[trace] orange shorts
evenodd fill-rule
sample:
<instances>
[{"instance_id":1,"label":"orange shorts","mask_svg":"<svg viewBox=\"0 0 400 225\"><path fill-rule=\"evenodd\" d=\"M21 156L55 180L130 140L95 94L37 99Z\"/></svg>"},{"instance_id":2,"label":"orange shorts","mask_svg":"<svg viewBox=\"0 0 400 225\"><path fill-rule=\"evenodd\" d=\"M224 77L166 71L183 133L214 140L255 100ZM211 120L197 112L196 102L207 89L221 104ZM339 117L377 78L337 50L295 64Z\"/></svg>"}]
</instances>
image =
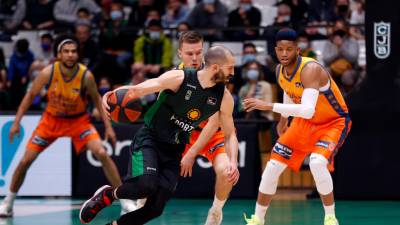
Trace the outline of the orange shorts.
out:
<instances>
[{"instance_id":1,"label":"orange shorts","mask_svg":"<svg viewBox=\"0 0 400 225\"><path fill-rule=\"evenodd\" d=\"M222 131L217 131L211 139L207 144L198 154L206 158L212 163L217 155L221 153L225 153L224 140L224 136ZM193 131L191 134L189 145L188 143L183 154L184 156L186 153L199 137L200 133L199 131Z\"/></svg>"},{"instance_id":2,"label":"orange shorts","mask_svg":"<svg viewBox=\"0 0 400 225\"><path fill-rule=\"evenodd\" d=\"M37 127L34 131L27 145L27 149L41 152L57 139L57 138L66 136L71 137L76 151L78 154L84 150L87 143L91 140L101 140L99 135L95 128L90 122L89 116L87 114L74 118L69 118L55 117L48 113L44 112L40 121Z\"/></svg>"},{"instance_id":3,"label":"orange shorts","mask_svg":"<svg viewBox=\"0 0 400 225\"><path fill-rule=\"evenodd\" d=\"M278 140L272 150L271 158L279 161L288 165L288 167L295 171L299 171L300 168L305 158L312 153L317 153L323 155L329 162L328 168L330 171L334 171L334 157L338 150L338 149L343 143L351 127L351 120L347 117L343 117L325 124L318 124L318 125L311 123L307 120L300 118L294 118L290 126L287 130Z\"/></svg>"}]
</instances>

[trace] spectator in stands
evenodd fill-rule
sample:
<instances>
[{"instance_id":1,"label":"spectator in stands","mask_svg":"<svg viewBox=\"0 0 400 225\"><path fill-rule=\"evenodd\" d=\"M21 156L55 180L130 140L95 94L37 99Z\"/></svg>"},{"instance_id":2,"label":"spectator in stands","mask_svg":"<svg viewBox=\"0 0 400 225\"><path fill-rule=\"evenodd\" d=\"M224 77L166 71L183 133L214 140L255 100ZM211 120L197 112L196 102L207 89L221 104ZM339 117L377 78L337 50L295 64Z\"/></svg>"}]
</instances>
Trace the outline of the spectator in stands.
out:
<instances>
[{"instance_id":1,"label":"spectator in stands","mask_svg":"<svg viewBox=\"0 0 400 225\"><path fill-rule=\"evenodd\" d=\"M228 27L256 27L260 26L261 20L261 13L259 9L252 5L252 0L240 0L238 8L229 13L228 20ZM259 35L259 29L254 29L246 28L242 31L233 31L227 33L231 40L239 41L257 39Z\"/></svg>"},{"instance_id":2,"label":"spectator in stands","mask_svg":"<svg viewBox=\"0 0 400 225\"><path fill-rule=\"evenodd\" d=\"M260 74L260 78L274 84L276 83L276 77L272 71L267 67L263 65L259 62L257 61L257 57L258 53L256 47L253 43L249 42L245 42L243 45L243 50L242 65L238 67L235 67L235 75L233 78L233 91L234 93L238 93L240 89L244 84L246 79L244 73L249 63L251 63L256 62L263 72Z\"/></svg>"},{"instance_id":3,"label":"spectator in stands","mask_svg":"<svg viewBox=\"0 0 400 225\"><path fill-rule=\"evenodd\" d=\"M0 0L0 29L11 30L15 30L21 23L24 18L26 10L26 1L24 0Z\"/></svg>"},{"instance_id":4,"label":"spectator in stands","mask_svg":"<svg viewBox=\"0 0 400 225\"><path fill-rule=\"evenodd\" d=\"M98 57L99 52L98 49L98 45L91 37L91 27L89 23L78 23L75 28L75 36L76 38L79 42L79 62L83 63L85 65L90 69L92 70L95 64Z\"/></svg>"},{"instance_id":5,"label":"spectator in stands","mask_svg":"<svg viewBox=\"0 0 400 225\"><path fill-rule=\"evenodd\" d=\"M298 47L299 47L301 51L300 55L305 57L309 57L312 58L317 59L317 56L313 49L312 49L310 41L306 32L299 32L298 37Z\"/></svg>"},{"instance_id":6,"label":"spectator in stands","mask_svg":"<svg viewBox=\"0 0 400 225\"><path fill-rule=\"evenodd\" d=\"M349 0L337 0L336 3L334 10L335 12L335 20L342 19L340 20L344 20L347 22L349 21L351 13L350 7L350 3Z\"/></svg>"},{"instance_id":7,"label":"spectator in stands","mask_svg":"<svg viewBox=\"0 0 400 225\"><path fill-rule=\"evenodd\" d=\"M51 0L26 0L26 4L27 4L25 17L22 23L22 27L25 29L49 29L53 27L54 23L54 18L53 14L54 6L55 1Z\"/></svg>"},{"instance_id":8,"label":"spectator in stands","mask_svg":"<svg viewBox=\"0 0 400 225\"><path fill-rule=\"evenodd\" d=\"M53 48L53 45L54 41L53 36L49 33L45 33L41 35L40 48L41 46L39 53L38 51L36 56L35 54L35 60L36 60L45 61L43 62L47 65L46 66L54 61L55 59Z\"/></svg>"},{"instance_id":9,"label":"spectator in stands","mask_svg":"<svg viewBox=\"0 0 400 225\"><path fill-rule=\"evenodd\" d=\"M156 7L154 3L154 0L139 0L132 4L132 10L130 14L128 22L129 26L138 27L143 27L147 18L148 12Z\"/></svg>"},{"instance_id":10,"label":"spectator in stands","mask_svg":"<svg viewBox=\"0 0 400 225\"><path fill-rule=\"evenodd\" d=\"M172 64L172 47L171 40L163 34L163 28L160 20L151 20L146 28L146 32L142 35L135 41L134 48L134 63L132 66L132 73L135 74L139 71L143 70L147 77L153 78L158 76L163 71L171 68Z\"/></svg>"},{"instance_id":11,"label":"spectator in stands","mask_svg":"<svg viewBox=\"0 0 400 225\"><path fill-rule=\"evenodd\" d=\"M79 24L88 24L92 27L90 28L97 28L98 26L97 22L93 16L87 8L79 8L77 14L77 20L75 24L75 26ZM102 20L101 22L103 22ZM76 30L76 27L75 28Z\"/></svg>"},{"instance_id":12,"label":"spectator in stands","mask_svg":"<svg viewBox=\"0 0 400 225\"><path fill-rule=\"evenodd\" d=\"M28 40L24 39L20 39L15 43L15 48L10 60L7 77L7 87L12 98L11 104L13 109L17 109L18 106L26 92L26 88L28 84L29 80L29 69L34 60L34 55L29 49L29 44Z\"/></svg>"},{"instance_id":13,"label":"spectator in stands","mask_svg":"<svg viewBox=\"0 0 400 225\"><path fill-rule=\"evenodd\" d=\"M283 0L290 6L292 14L292 19L293 21L297 21L302 24L306 24L307 20L307 14L309 7L309 6L306 0Z\"/></svg>"},{"instance_id":14,"label":"spectator in stands","mask_svg":"<svg viewBox=\"0 0 400 225\"><path fill-rule=\"evenodd\" d=\"M207 29L202 31L204 38L209 41L222 40L223 38L223 33L220 29L226 27L228 18L228 11L226 6L218 0L204 0L197 4L190 13L186 22L194 28L198 28Z\"/></svg>"},{"instance_id":15,"label":"spectator in stands","mask_svg":"<svg viewBox=\"0 0 400 225\"><path fill-rule=\"evenodd\" d=\"M124 20L124 16L123 5L119 2L112 2L110 6L109 19L106 23L101 32L99 39L100 46L104 51L100 58L98 65L94 71L95 76L102 75L107 75L110 80L113 84L122 84L128 81L131 75L130 71L130 67L132 60L132 56L133 42L135 34L128 29L126 20Z\"/></svg>"},{"instance_id":16,"label":"spectator in stands","mask_svg":"<svg viewBox=\"0 0 400 225\"><path fill-rule=\"evenodd\" d=\"M239 94L239 102L241 102L247 98L257 98L263 101L271 103L274 97L273 89L271 84L263 80L264 75L263 74L263 69L257 61L252 61L244 67L242 75L246 82L240 89ZM251 112L244 112L244 110L241 106L239 103L239 112L243 112L245 118L262 119L267 119L273 121L273 111L260 111L256 110Z\"/></svg>"},{"instance_id":17,"label":"spectator in stands","mask_svg":"<svg viewBox=\"0 0 400 225\"><path fill-rule=\"evenodd\" d=\"M55 4L54 11L54 15L56 20L57 26L63 26L61 27L73 29L78 18L77 15L78 10L82 8L86 8L92 14L96 21L100 19L102 10L101 9L94 0L58 0Z\"/></svg>"},{"instance_id":18,"label":"spectator in stands","mask_svg":"<svg viewBox=\"0 0 400 225\"><path fill-rule=\"evenodd\" d=\"M166 13L161 17L163 27L166 28L175 28L177 27L179 23L183 22L186 20L190 10L189 10L188 6L183 4L181 0L168 0L167 8L166 9Z\"/></svg>"},{"instance_id":19,"label":"spectator in stands","mask_svg":"<svg viewBox=\"0 0 400 225\"><path fill-rule=\"evenodd\" d=\"M148 11L146 18L145 23L144 21L144 26L147 27L150 21L153 20L161 20L161 16L158 10L157 12L157 9L153 8L152 8Z\"/></svg>"},{"instance_id":20,"label":"spectator in stands","mask_svg":"<svg viewBox=\"0 0 400 225\"><path fill-rule=\"evenodd\" d=\"M325 44L323 58L325 64L329 69L334 78L337 82L339 86L342 86L342 80L347 78L349 76L354 76L356 69L359 51L357 41L350 37L346 31L341 29L337 29L330 37L330 41Z\"/></svg>"},{"instance_id":21,"label":"spectator in stands","mask_svg":"<svg viewBox=\"0 0 400 225\"><path fill-rule=\"evenodd\" d=\"M306 32L310 41L319 40L323 40L327 39L327 36L321 33L317 26L321 24L317 21L309 21L306 28L305 27L305 32ZM324 28L323 28L325 32L326 34L326 29Z\"/></svg>"},{"instance_id":22,"label":"spectator in stands","mask_svg":"<svg viewBox=\"0 0 400 225\"><path fill-rule=\"evenodd\" d=\"M8 94L6 86L7 69L5 63L5 59L3 50L0 46L0 110L10 109L9 108L10 101L10 97Z\"/></svg>"},{"instance_id":23,"label":"spectator in stands","mask_svg":"<svg viewBox=\"0 0 400 225\"><path fill-rule=\"evenodd\" d=\"M177 28L177 32L182 32L186 31L191 30L191 26L187 23L186 22L182 22L178 24Z\"/></svg>"},{"instance_id":24,"label":"spectator in stands","mask_svg":"<svg viewBox=\"0 0 400 225\"><path fill-rule=\"evenodd\" d=\"M310 21L311 21L332 22L336 20L335 11L334 13L335 6L335 2L338 0L310 0L309 4L308 19Z\"/></svg>"},{"instance_id":25,"label":"spectator in stands","mask_svg":"<svg viewBox=\"0 0 400 225\"><path fill-rule=\"evenodd\" d=\"M350 22L351 25L363 25L365 22L365 4L363 0L354 0L355 8L351 11ZM349 31L351 36L355 38L360 40L365 39L365 33L364 26L352 26Z\"/></svg>"}]
</instances>

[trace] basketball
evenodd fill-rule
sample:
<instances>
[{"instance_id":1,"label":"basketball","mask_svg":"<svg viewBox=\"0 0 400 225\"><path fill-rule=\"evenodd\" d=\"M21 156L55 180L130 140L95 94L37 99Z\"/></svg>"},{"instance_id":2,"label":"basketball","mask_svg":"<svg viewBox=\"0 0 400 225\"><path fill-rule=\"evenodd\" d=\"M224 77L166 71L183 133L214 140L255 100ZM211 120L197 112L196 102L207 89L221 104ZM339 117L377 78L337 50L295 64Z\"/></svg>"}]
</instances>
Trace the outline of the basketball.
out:
<instances>
[{"instance_id":1,"label":"basketball","mask_svg":"<svg viewBox=\"0 0 400 225\"><path fill-rule=\"evenodd\" d=\"M111 119L116 122L121 123L132 123L134 122L140 117L142 109L141 104L139 99L130 99L128 94L127 96L128 89L121 89L112 93L108 98L107 102L110 108L109 111Z\"/></svg>"}]
</instances>

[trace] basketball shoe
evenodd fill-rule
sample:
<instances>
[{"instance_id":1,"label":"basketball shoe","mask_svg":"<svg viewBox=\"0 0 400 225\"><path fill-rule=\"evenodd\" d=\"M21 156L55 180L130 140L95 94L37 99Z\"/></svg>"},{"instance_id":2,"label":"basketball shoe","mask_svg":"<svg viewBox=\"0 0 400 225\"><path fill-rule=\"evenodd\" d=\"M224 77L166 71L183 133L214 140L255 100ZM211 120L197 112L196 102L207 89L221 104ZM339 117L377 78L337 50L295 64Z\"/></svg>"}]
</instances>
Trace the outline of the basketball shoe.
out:
<instances>
[{"instance_id":1,"label":"basketball shoe","mask_svg":"<svg viewBox=\"0 0 400 225\"><path fill-rule=\"evenodd\" d=\"M80 221L85 224L91 222L102 209L112 204L113 199L110 195L110 191L112 191L112 187L108 185L104 185L96 191L92 198L91 198L84 203L81 208L79 215Z\"/></svg>"}]
</instances>

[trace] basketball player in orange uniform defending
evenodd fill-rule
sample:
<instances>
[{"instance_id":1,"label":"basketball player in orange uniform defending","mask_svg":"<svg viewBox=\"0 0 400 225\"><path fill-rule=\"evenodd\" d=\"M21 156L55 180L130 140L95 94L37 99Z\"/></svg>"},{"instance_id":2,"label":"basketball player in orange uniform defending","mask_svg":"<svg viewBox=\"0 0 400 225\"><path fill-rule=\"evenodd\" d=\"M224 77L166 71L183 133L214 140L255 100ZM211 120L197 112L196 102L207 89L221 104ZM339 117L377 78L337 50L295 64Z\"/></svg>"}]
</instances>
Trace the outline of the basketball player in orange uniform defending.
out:
<instances>
[{"instance_id":1,"label":"basketball player in orange uniform defending","mask_svg":"<svg viewBox=\"0 0 400 225\"><path fill-rule=\"evenodd\" d=\"M232 188L235 183L229 179L229 172L231 168L234 168L233 163L237 164L236 155L227 154L224 145L225 139L223 133L219 127L219 118L214 116L207 121L202 123L196 130L192 131L189 142L185 149L181 163L181 171L180 175L184 177L190 177L192 174L192 167L198 154L207 158L212 164L216 174L215 195L212 207L210 208L205 225L219 225L222 221L222 209L227 199ZM198 70L202 68L203 64L203 38L200 33L193 31L187 31L182 34L179 39L179 45L178 54L182 61L182 62L176 69L192 68ZM136 202L138 208L142 207L145 203L145 199L140 199Z\"/></svg>"},{"instance_id":2,"label":"basketball player in orange uniform defending","mask_svg":"<svg viewBox=\"0 0 400 225\"><path fill-rule=\"evenodd\" d=\"M255 109L262 110L271 110L281 114L281 118L277 128L280 137L273 148L271 157L263 173L254 215L250 219L246 219L247 225L262 225L272 197L276 191L279 177L286 167L298 171L305 157L310 155L310 161L309 165L325 210L325 225L339 225L335 215L332 177L329 172L334 170L333 163L334 157L350 130L351 122L346 104L337 86L323 66L313 59L300 56L296 41L297 35L293 29L284 28L277 33L275 50L280 63L276 68L277 79L284 92L284 103L267 103L254 98L245 99L243 103L247 112ZM294 117L291 123L287 128L288 116Z\"/></svg>"},{"instance_id":3,"label":"basketball player in orange uniform defending","mask_svg":"<svg viewBox=\"0 0 400 225\"><path fill-rule=\"evenodd\" d=\"M20 122L24 113L25 113L31 104L35 96L47 85L47 94L48 104L37 127L33 133L27 145L25 153L14 172L10 187L10 191L0 206L0 216L9 217L13 215L13 202L25 178L26 173L33 162L39 155L43 151L53 142L60 137L67 136L71 137L77 153L78 154L88 148L102 164L104 172L109 182L114 186L118 186L122 184L118 171L114 163L107 153L102 145L100 137L93 125L91 124L87 111L87 106L88 98L91 99L96 107L101 113L105 126L105 139L110 138L114 145L117 139L114 131L101 106L101 100L93 75L84 65L77 63L78 59L78 43L74 40L68 38L60 41L57 48L58 59L55 63L44 68L33 84L31 89L26 94L18 110L9 134L11 143L15 134L19 135L20 129Z\"/></svg>"}]
</instances>

